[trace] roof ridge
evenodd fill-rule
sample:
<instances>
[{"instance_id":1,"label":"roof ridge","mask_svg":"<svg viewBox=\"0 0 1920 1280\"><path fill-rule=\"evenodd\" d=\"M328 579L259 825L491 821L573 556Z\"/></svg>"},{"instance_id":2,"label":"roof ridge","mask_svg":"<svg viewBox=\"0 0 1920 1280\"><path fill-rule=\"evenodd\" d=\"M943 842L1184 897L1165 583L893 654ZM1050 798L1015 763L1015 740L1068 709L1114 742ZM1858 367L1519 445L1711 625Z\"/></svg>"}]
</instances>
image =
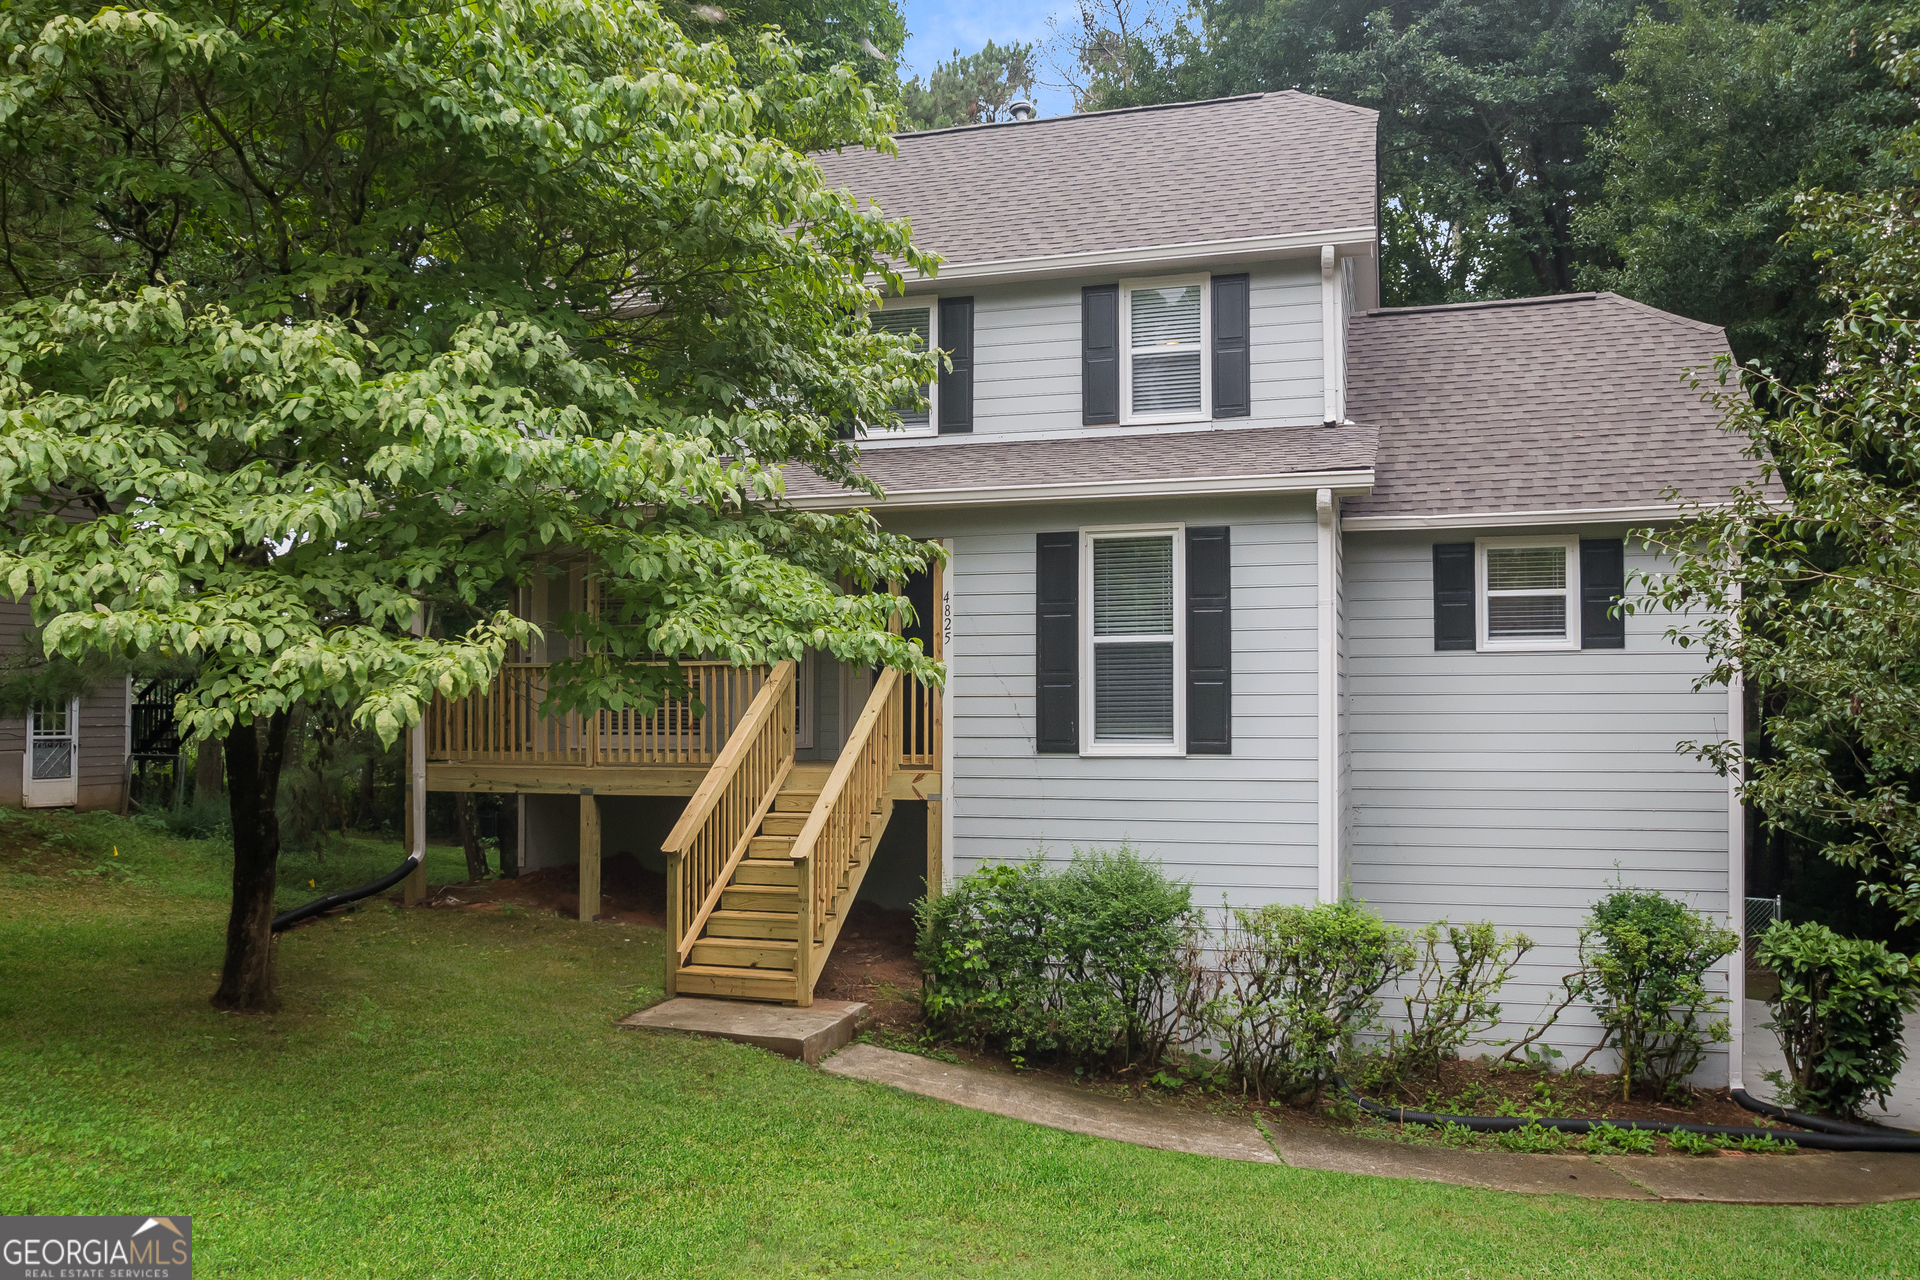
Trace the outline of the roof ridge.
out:
<instances>
[{"instance_id":1,"label":"roof ridge","mask_svg":"<svg viewBox=\"0 0 1920 1280\"><path fill-rule=\"evenodd\" d=\"M1553 304L1595 300L1604 295L1594 292L1578 292L1505 299L1489 299L1447 304L1428 304L1418 306L1368 309L1364 314L1369 317L1391 318L1406 315Z\"/></svg>"},{"instance_id":2,"label":"roof ridge","mask_svg":"<svg viewBox=\"0 0 1920 1280\"><path fill-rule=\"evenodd\" d=\"M1086 112L1070 112L1050 117L1037 117L1024 121L1001 121L951 126L939 129L901 131L890 135L896 142L969 132L1089 120L1116 116L1217 106L1230 103L1287 97L1308 99L1351 112L1378 115L1375 110L1294 89L1287 89L1110 109Z\"/></svg>"}]
</instances>

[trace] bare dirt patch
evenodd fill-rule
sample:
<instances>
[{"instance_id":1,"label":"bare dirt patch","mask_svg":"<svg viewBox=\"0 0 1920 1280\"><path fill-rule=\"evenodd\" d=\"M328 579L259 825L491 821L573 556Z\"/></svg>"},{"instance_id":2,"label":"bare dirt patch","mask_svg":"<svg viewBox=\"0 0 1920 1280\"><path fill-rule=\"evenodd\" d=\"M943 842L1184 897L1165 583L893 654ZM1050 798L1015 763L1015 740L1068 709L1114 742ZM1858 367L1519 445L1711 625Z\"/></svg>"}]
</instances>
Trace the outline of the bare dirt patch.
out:
<instances>
[{"instance_id":1,"label":"bare dirt patch","mask_svg":"<svg viewBox=\"0 0 1920 1280\"><path fill-rule=\"evenodd\" d=\"M579 906L577 865L569 864L536 870L517 877L434 886L423 906L434 909L497 909L506 903L527 911L577 918ZM622 852L602 859L601 921L664 928L666 923L666 886L664 874L647 869L634 854Z\"/></svg>"},{"instance_id":2,"label":"bare dirt patch","mask_svg":"<svg viewBox=\"0 0 1920 1280\"><path fill-rule=\"evenodd\" d=\"M870 1026L898 1035L918 1036L923 1029L918 996L923 978L914 957L916 922L911 909L888 909L857 900L815 987L817 997L865 1002L870 1005Z\"/></svg>"}]
</instances>

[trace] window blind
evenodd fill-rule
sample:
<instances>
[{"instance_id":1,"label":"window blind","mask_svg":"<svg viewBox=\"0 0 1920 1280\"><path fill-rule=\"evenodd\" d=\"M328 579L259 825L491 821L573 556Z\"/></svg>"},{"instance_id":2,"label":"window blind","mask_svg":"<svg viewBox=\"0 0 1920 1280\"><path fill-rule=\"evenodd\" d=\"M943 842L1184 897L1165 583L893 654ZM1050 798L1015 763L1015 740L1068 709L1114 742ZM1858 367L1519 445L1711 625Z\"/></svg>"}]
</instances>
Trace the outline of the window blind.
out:
<instances>
[{"instance_id":1,"label":"window blind","mask_svg":"<svg viewBox=\"0 0 1920 1280\"><path fill-rule=\"evenodd\" d=\"M1174 735L1174 545L1170 535L1100 538L1093 541L1093 593L1094 737L1097 742L1170 742Z\"/></svg>"},{"instance_id":2,"label":"window blind","mask_svg":"<svg viewBox=\"0 0 1920 1280\"><path fill-rule=\"evenodd\" d=\"M930 322L930 307L900 307L869 313L870 325L875 331L913 337L915 351L926 351ZM929 410L924 404L919 407L904 403L894 407L902 425L909 427L925 427L930 423ZM920 387L921 399L925 399L929 385L923 383Z\"/></svg>"},{"instance_id":3,"label":"window blind","mask_svg":"<svg viewBox=\"0 0 1920 1280\"><path fill-rule=\"evenodd\" d=\"M1202 287L1194 285L1131 289L1129 293L1131 368L1131 409L1134 414L1151 415L1200 410L1202 404L1201 381Z\"/></svg>"},{"instance_id":4,"label":"window blind","mask_svg":"<svg viewBox=\"0 0 1920 1280\"><path fill-rule=\"evenodd\" d=\"M1566 548L1558 546L1488 548L1486 555L1487 597L1487 634L1489 641L1563 638L1567 636L1567 577Z\"/></svg>"}]
</instances>

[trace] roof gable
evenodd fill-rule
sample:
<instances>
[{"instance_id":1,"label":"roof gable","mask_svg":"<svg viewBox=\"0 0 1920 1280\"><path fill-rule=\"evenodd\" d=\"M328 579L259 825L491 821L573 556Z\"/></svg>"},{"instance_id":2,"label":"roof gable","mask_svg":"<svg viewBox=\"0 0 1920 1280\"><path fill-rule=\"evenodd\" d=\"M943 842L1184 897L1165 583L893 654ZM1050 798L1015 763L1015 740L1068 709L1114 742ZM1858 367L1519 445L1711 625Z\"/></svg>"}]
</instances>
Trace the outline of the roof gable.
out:
<instances>
[{"instance_id":1,"label":"roof gable","mask_svg":"<svg viewBox=\"0 0 1920 1280\"><path fill-rule=\"evenodd\" d=\"M1376 221L1376 112L1293 91L897 135L897 158L858 148L815 156L830 186L848 189L891 216L911 219L919 245L944 256L950 265L973 265L1147 248L1365 229L1369 240Z\"/></svg>"}]
</instances>

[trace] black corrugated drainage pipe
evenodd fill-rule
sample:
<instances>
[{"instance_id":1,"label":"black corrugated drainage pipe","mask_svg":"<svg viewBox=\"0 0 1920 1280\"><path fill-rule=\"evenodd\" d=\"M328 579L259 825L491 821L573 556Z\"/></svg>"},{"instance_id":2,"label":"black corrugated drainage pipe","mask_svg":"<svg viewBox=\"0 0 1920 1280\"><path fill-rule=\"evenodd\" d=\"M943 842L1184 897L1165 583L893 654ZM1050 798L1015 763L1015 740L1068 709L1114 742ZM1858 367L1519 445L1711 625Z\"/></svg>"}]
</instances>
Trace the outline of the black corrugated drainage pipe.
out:
<instances>
[{"instance_id":1,"label":"black corrugated drainage pipe","mask_svg":"<svg viewBox=\"0 0 1920 1280\"><path fill-rule=\"evenodd\" d=\"M399 868L386 876L363 885L324 896L275 917L271 924L272 932L277 933L301 921L320 914L337 906L362 899L384 891L407 877L421 862L422 856L416 853L409 855Z\"/></svg>"},{"instance_id":2,"label":"black corrugated drainage pipe","mask_svg":"<svg viewBox=\"0 0 1920 1280\"><path fill-rule=\"evenodd\" d=\"M1852 1136L1885 1136L1920 1137L1908 1131L1844 1122L1784 1108L1755 1099L1743 1087L1730 1090L1733 1100L1746 1109L1805 1128L1825 1133Z\"/></svg>"},{"instance_id":3,"label":"black corrugated drainage pipe","mask_svg":"<svg viewBox=\"0 0 1920 1280\"><path fill-rule=\"evenodd\" d=\"M1365 1112L1388 1119L1436 1127L1451 1123L1479 1132L1507 1132L1533 1125L1562 1132L1585 1134L1598 1124L1608 1124L1615 1128L1665 1133L1682 1132L1734 1138L1765 1137L1790 1140L1801 1148L1850 1151L1920 1152L1920 1137L1885 1134L1866 1135L1787 1131L1758 1127L1702 1125L1655 1121L1545 1118L1534 1120L1523 1118L1447 1115L1387 1106L1361 1097L1342 1077L1335 1081Z\"/></svg>"}]
</instances>

